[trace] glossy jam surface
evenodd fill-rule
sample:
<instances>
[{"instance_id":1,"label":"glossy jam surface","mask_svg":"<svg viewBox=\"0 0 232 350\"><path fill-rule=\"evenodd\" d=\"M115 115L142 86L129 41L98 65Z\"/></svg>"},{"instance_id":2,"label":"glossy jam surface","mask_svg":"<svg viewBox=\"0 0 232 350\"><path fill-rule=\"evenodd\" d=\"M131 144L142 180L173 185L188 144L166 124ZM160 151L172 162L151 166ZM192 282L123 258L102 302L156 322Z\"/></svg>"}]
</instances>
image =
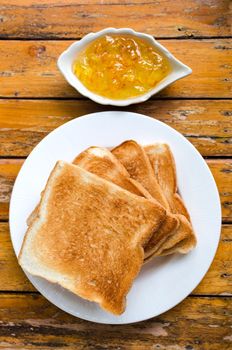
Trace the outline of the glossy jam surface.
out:
<instances>
[{"instance_id":1,"label":"glossy jam surface","mask_svg":"<svg viewBox=\"0 0 232 350\"><path fill-rule=\"evenodd\" d=\"M152 45L146 41L131 35L107 35L90 43L83 51L78 54L73 66L73 72L83 84L91 91L99 95L112 99L125 99L135 97L143 94L149 91L169 73L170 69L168 61L162 54L158 53Z\"/></svg>"}]
</instances>

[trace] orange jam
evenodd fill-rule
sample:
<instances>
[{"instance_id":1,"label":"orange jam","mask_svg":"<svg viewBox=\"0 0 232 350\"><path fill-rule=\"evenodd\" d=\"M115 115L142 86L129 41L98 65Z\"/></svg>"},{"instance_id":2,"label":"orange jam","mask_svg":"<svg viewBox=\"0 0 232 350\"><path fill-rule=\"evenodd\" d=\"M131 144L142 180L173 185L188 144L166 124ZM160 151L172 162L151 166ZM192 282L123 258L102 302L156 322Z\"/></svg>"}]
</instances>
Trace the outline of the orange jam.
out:
<instances>
[{"instance_id":1,"label":"orange jam","mask_svg":"<svg viewBox=\"0 0 232 350\"><path fill-rule=\"evenodd\" d=\"M156 51L154 47L147 41L131 35L107 35L97 39L88 45L83 51L78 54L73 66L73 71L86 88L99 95L112 99L125 99L135 97L143 94L149 91L169 73L170 69L169 63L165 57L160 53Z\"/></svg>"}]
</instances>

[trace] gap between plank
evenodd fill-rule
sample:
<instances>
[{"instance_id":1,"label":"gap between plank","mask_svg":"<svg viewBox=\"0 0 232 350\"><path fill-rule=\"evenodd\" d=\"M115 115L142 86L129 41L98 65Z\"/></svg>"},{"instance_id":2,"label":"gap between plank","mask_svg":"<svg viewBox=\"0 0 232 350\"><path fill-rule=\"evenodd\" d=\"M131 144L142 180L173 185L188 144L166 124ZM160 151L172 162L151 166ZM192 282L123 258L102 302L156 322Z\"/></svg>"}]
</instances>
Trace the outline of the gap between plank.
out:
<instances>
[{"instance_id":1,"label":"gap between plank","mask_svg":"<svg viewBox=\"0 0 232 350\"><path fill-rule=\"evenodd\" d=\"M72 97L45 97L47 96L39 97L32 97L24 96L26 97L4 96L0 96L0 100L50 100L77 101L88 101L92 102L93 101L89 99L82 96ZM156 96L158 97L154 96L147 101L166 100L213 100L211 101L223 100L227 101L228 100L232 100L232 97L184 97L166 96L168 97ZM109 107L116 108L120 108L120 107L112 106L108 105L108 108ZM126 106L127 109L130 106ZM125 107L122 107L122 108L126 108ZM134 105L129 105L132 106Z\"/></svg>"},{"instance_id":2,"label":"gap between plank","mask_svg":"<svg viewBox=\"0 0 232 350\"><path fill-rule=\"evenodd\" d=\"M190 294L186 297L195 298L221 298L232 299L232 293L231 295L215 294ZM5 295L3 294L10 295L40 295L42 296L40 292L36 291L22 291L0 290L0 295Z\"/></svg>"},{"instance_id":3,"label":"gap between plank","mask_svg":"<svg viewBox=\"0 0 232 350\"><path fill-rule=\"evenodd\" d=\"M83 35L83 37L68 37L70 38L62 37L57 37L53 36L49 37L28 37L28 38L0 36L0 41L8 41L6 40L13 41L63 41L69 41L80 40L86 35ZM232 38L232 36L231 35L227 36L198 36L190 35L188 36L182 36L164 37L160 36L162 37L152 36L157 40L200 40L219 39L228 39Z\"/></svg>"}]
</instances>

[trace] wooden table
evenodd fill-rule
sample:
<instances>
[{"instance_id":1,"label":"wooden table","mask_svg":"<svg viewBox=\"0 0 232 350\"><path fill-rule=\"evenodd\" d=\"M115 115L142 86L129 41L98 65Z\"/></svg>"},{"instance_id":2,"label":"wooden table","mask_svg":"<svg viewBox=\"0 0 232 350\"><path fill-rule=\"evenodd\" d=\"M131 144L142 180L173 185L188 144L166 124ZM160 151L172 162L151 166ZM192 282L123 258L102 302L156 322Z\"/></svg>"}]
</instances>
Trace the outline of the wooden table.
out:
<instances>
[{"instance_id":1,"label":"wooden table","mask_svg":"<svg viewBox=\"0 0 232 350\"><path fill-rule=\"evenodd\" d=\"M0 220L0 349L122 349L166 349L170 350L213 349L232 349L231 311L232 297L232 159L232 96L231 18L229 0L209 0L141 1L135 0L115 1L53 0L49 1L15 0L0 0ZM31 285L17 264L10 240L8 222L8 209L11 191L16 176L24 160L36 144L53 129L75 117L88 113L108 109L82 97L66 83L56 67L57 56L71 43L91 31L96 31L108 26L122 27L127 26L153 35L179 58L193 69L192 75L174 84L147 102L124 109L149 115L168 124L185 135L204 156L216 180L220 194L223 220L221 240L214 262L204 279L187 299L170 311L156 318L132 325L116 326L100 325L80 320L63 312L44 299Z\"/></svg>"}]
</instances>

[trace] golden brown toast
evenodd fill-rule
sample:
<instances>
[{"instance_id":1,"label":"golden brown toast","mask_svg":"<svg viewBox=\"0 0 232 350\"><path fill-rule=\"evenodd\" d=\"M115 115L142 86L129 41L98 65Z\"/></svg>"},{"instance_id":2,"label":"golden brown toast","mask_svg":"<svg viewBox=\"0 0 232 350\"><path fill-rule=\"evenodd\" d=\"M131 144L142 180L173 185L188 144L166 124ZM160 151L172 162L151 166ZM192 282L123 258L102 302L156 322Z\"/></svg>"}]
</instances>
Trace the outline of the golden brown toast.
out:
<instances>
[{"instance_id":1,"label":"golden brown toast","mask_svg":"<svg viewBox=\"0 0 232 350\"><path fill-rule=\"evenodd\" d=\"M169 146L166 144L159 143L155 143L144 147L145 151L148 156L157 180L170 206L172 213L181 214L185 216L190 221L190 217L186 208L181 198L177 192L177 181L176 172L175 161Z\"/></svg>"},{"instance_id":2,"label":"golden brown toast","mask_svg":"<svg viewBox=\"0 0 232 350\"><path fill-rule=\"evenodd\" d=\"M131 140L123 143L117 147L112 151L125 167L131 176L142 184L153 196L157 194L157 190L152 192L152 184L154 183L149 180L155 177L160 186L162 192L167 199L173 214L184 214L189 220L189 215L180 197L177 192L177 187L176 172L174 158L168 146L164 144L156 144L142 148L139 144ZM196 238L190 224L179 215L173 215L173 219L180 221L179 225L168 221L166 217L166 223L163 223L158 232L163 234L161 239L157 234L157 242L152 242L153 249L148 250L149 254L144 253L147 259L151 256L163 255L163 250L167 256L168 253L178 252L181 253L189 251L196 244ZM152 171L148 164L152 165ZM189 247L189 243L194 245Z\"/></svg>"},{"instance_id":3,"label":"golden brown toast","mask_svg":"<svg viewBox=\"0 0 232 350\"><path fill-rule=\"evenodd\" d=\"M131 177L135 180L139 182L159 203L167 209L169 209L169 205L156 179L151 165L149 159L144 150L137 142L133 140L129 140L124 142L118 146L113 149L112 152L116 157L123 165L126 169Z\"/></svg>"},{"instance_id":4,"label":"golden brown toast","mask_svg":"<svg viewBox=\"0 0 232 350\"><path fill-rule=\"evenodd\" d=\"M42 196L38 214L28 228L19 256L19 261L22 268L33 275L42 277L53 283L57 283L85 299L99 303L102 308L117 315L122 313L125 308L125 298L142 265L144 256L143 246L150 238L153 232L160 224L165 216L165 210L159 205L143 197L138 196L77 166L59 160L51 173Z\"/></svg>"},{"instance_id":5,"label":"golden brown toast","mask_svg":"<svg viewBox=\"0 0 232 350\"><path fill-rule=\"evenodd\" d=\"M128 172L132 178L141 183L150 193L154 198L168 210L170 208L161 188L158 183L154 175L154 172L151 166L149 159L144 150L137 142L133 140L129 140L124 142L112 150L112 152L125 167ZM167 211L167 215L166 219L162 224L158 231L153 236L148 244L145 249L145 257L154 256L157 250L161 251L160 250L163 245L174 230L178 227L179 223L178 217L174 215Z\"/></svg>"},{"instance_id":6,"label":"golden brown toast","mask_svg":"<svg viewBox=\"0 0 232 350\"><path fill-rule=\"evenodd\" d=\"M145 197L150 199L154 199L144 187L140 183L135 180L131 179L129 174L125 168L121 163L108 149L101 147L90 147L77 156L73 162L73 164L80 166L89 171L114 183L131 192ZM152 236L150 240L144 248L145 252L145 257L149 256L154 253L165 240L177 226L179 221L171 214L167 214L165 219L159 228Z\"/></svg>"},{"instance_id":7,"label":"golden brown toast","mask_svg":"<svg viewBox=\"0 0 232 350\"><path fill-rule=\"evenodd\" d=\"M158 143L144 147L144 148L149 158L158 182L163 190L170 205L172 213L179 214L178 217L180 221L180 225L173 234L163 243L162 250L157 250L155 254L160 255L166 255L178 252L184 254L190 251L196 244L196 237L191 224L189 214L181 198L177 192L177 184L175 162L171 151L168 145L159 143Z\"/></svg>"}]
</instances>

